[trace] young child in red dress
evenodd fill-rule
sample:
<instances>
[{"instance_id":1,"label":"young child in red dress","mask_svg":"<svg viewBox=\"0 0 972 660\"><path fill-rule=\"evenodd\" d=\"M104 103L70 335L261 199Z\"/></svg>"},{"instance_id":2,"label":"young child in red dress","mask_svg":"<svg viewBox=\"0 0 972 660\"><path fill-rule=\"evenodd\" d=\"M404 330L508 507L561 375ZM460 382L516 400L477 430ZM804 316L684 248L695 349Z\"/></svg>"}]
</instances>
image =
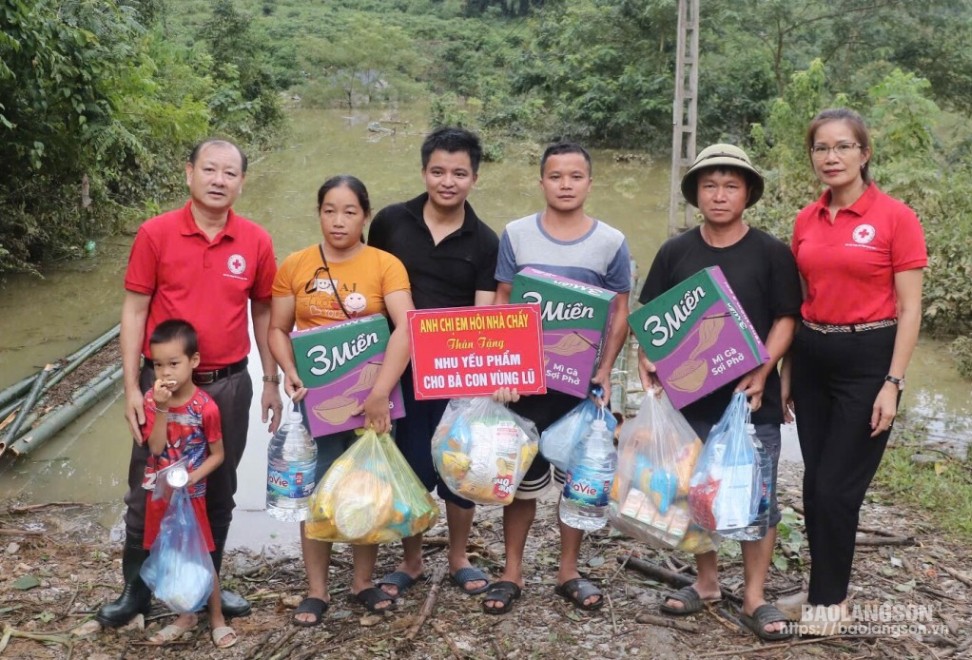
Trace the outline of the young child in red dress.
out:
<instances>
[{"instance_id":1,"label":"young child in red dress","mask_svg":"<svg viewBox=\"0 0 972 660\"><path fill-rule=\"evenodd\" d=\"M206 511L205 480L224 460L219 409L211 397L192 382L192 372L200 363L197 334L187 321L172 319L159 324L150 337L150 350L156 378L153 388L144 396L145 424L142 430L143 441L148 443L151 455L145 471L143 486L148 491L147 496L144 547L149 550L159 532L161 521L167 507L166 499L152 499L158 471L182 459L186 458L189 480L186 487L195 516L210 553L215 547ZM226 623L222 613L218 577L214 577L214 588L208 604L213 643L219 648L228 648L237 642L236 633ZM183 614L148 640L152 643L161 645L178 639L197 625L198 619L194 613Z\"/></svg>"}]
</instances>

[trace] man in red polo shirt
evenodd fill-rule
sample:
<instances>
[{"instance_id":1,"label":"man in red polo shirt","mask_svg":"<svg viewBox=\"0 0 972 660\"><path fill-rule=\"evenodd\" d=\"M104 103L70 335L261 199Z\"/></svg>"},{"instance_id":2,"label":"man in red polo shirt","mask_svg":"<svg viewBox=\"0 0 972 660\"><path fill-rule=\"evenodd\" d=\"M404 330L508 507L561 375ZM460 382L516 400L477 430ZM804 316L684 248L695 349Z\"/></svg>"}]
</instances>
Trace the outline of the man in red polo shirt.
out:
<instances>
[{"instance_id":1,"label":"man in red polo shirt","mask_svg":"<svg viewBox=\"0 0 972 660\"><path fill-rule=\"evenodd\" d=\"M201 362L193 374L193 381L209 393L219 406L226 459L207 479L207 510L216 546L214 565L219 570L233 510L237 468L245 447L253 388L246 365L250 348L247 314L250 310L263 373L262 409L264 422L270 421L270 432L275 431L282 411L278 372L267 345L272 284L276 271L271 237L262 227L234 213L231 207L241 193L248 159L236 145L224 140L206 140L193 149L185 170L190 199L184 207L149 219L141 226L134 241L125 278L125 292L121 320L121 342L127 418L133 440L128 480L125 547L123 554L124 591L116 601L100 607L96 619L105 626L122 626L138 613L148 613L152 596L138 574L148 552L143 548L146 491L142 484L149 450L142 442L141 426L145 423L143 395L155 382L147 342L157 324L176 317L190 322L198 331ZM249 613L250 605L241 596L223 590L223 613L240 616Z\"/></svg>"}]
</instances>

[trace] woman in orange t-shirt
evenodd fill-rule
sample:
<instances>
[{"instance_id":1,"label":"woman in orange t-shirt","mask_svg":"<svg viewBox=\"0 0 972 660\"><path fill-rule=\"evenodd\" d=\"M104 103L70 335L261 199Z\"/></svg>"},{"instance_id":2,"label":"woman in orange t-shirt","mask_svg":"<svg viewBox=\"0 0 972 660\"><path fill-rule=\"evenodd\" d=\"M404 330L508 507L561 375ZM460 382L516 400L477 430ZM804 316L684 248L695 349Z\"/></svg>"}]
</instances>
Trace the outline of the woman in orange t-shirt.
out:
<instances>
[{"instance_id":1,"label":"woman in orange t-shirt","mask_svg":"<svg viewBox=\"0 0 972 660\"><path fill-rule=\"evenodd\" d=\"M387 345L383 362L375 382L362 407L366 425L379 433L391 431L389 396L398 383L409 359L409 349L406 313L414 308L407 273L402 263L391 254L366 245L363 240L363 231L371 211L367 189L357 177L344 175L329 178L318 191L318 208L323 238L322 242L289 255L278 270L273 286L269 343L274 357L285 373L285 392L297 403L308 393L297 373L290 334L295 325L300 330L334 323L359 316L381 313L389 317L394 327ZM305 533L305 524L301 521L301 545L310 591L295 611L292 622L300 626L318 626L329 605L328 578L331 543L309 539ZM370 611L379 612L393 605L394 599L371 582L377 555L377 545L353 545L354 574L351 585L351 594ZM356 439L354 430L316 438L318 457L315 476L318 482L330 466Z\"/></svg>"}]
</instances>

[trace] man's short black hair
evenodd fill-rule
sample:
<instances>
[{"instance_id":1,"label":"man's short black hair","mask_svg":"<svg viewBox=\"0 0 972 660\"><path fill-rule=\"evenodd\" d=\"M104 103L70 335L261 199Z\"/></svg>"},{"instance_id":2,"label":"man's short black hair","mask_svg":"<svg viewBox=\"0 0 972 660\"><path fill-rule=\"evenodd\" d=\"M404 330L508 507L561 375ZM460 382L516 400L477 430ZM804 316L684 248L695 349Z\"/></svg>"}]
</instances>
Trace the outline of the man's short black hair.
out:
<instances>
[{"instance_id":1,"label":"man's short black hair","mask_svg":"<svg viewBox=\"0 0 972 660\"><path fill-rule=\"evenodd\" d=\"M564 141L553 144L547 147L542 156L540 164L540 173L542 178L544 174L544 169L547 161L551 156L575 153L583 155L587 163L589 176L593 175L592 166L592 160L589 152L577 143Z\"/></svg>"},{"instance_id":2,"label":"man's short black hair","mask_svg":"<svg viewBox=\"0 0 972 660\"><path fill-rule=\"evenodd\" d=\"M195 165L202 149L209 145L228 146L237 150L241 158L241 164L242 172L246 173L248 165L248 159L246 155L240 147L232 141L220 138L208 138L195 146L189 154L188 161L190 164Z\"/></svg>"},{"instance_id":3,"label":"man's short black hair","mask_svg":"<svg viewBox=\"0 0 972 660\"><path fill-rule=\"evenodd\" d=\"M195 328L188 322L181 319L169 319L158 324L153 331L149 340L150 345L166 343L172 341L177 340L181 341L185 350L185 354L190 357L198 353L198 338Z\"/></svg>"},{"instance_id":4,"label":"man's short black hair","mask_svg":"<svg viewBox=\"0 0 972 660\"><path fill-rule=\"evenodd\" d=\"M466 152L469 156L473 173L477 175L482 156L482 147L479 137L471 131L457 127L443 127L435 130L426 137L421 147L422 171L426 169L433 152L439 149L448 153Z\"/></svg>"}]
</instances>

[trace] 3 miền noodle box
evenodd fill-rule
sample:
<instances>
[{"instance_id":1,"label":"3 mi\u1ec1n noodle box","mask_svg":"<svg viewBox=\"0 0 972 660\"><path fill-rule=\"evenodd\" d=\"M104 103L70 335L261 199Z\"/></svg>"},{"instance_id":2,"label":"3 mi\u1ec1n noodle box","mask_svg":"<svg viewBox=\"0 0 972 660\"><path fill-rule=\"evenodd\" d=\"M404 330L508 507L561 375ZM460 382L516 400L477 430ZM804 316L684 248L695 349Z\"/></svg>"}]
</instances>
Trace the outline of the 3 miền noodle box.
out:
<instances>
[{"instance_id":1,"label":"3 mi\u1ec1n noodle box","mask_svg":"<svg viewBox=\"0 0 972 660\"><path fill-rule=\"evenodd\" d=\"M311 434L315 437L364 426L365 416L353 414L368 396L380 371L390 333L388 323L383 315L375 314L321 327L292 332L291 337L297 371L308 392L304 400ZM390 397L390 411L392 419L404 417L404 409L400 387L396 385Z\"/></svg>"},{"instance_id":2,"label":"3 mi\u1ec1n noodle box","mask_svg":"<svg viewBox=\"0 0 972 660\"><path fill-rule=\"evenodd\" d=\"M678 408L682 408L761 365L769 359L768 353L719 267L711 267L700 271L644 305L629 316L628 322L649 360L655 364L658 377L672 402Z\"/></svg>"},{"instance_id":3,"label":"3 mi\u1ec1n noodle box","mask_svg":"<svg viewBox=\"0 0 972 660\"><path fill-rule=\"evenodd\" d=\"M596 372L610 324L618 303L617 294L602 288L530 268L524 268L514 276L510 303L536 303L540 305L546 384L548 388L580 397L588 396L591 378Z\"/></svg>"}]
</instances>

